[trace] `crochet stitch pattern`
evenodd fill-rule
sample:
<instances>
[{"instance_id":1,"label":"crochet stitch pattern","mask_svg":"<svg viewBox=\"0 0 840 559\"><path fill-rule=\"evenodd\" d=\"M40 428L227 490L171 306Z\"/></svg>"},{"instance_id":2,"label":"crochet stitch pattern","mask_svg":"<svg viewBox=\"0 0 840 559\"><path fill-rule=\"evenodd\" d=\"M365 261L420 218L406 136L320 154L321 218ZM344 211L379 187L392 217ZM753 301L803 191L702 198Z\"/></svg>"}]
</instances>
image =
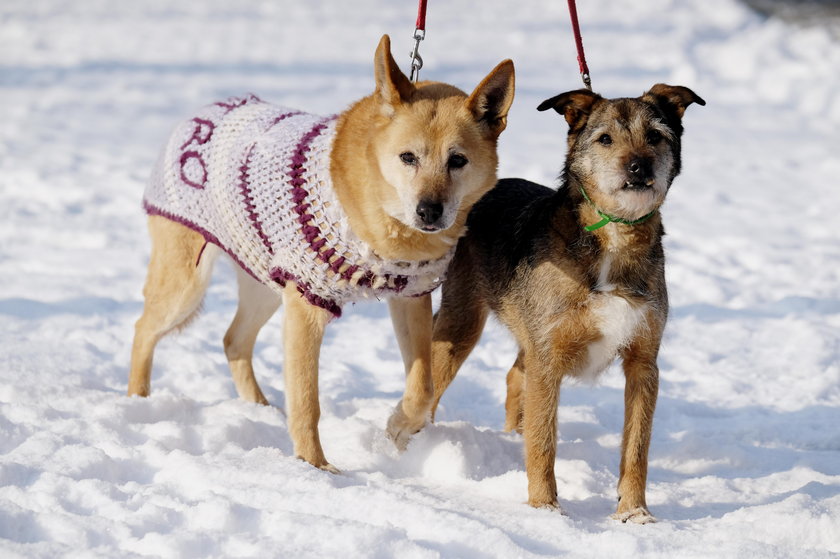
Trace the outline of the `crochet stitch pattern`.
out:
<instances>
[{"instance_id":1,"label":"crochet stitch pattern","mask_svg":"<svg viewBox=\"0 0 840 559\"><path fill-rule=\"evenodd\" d=\"M278 292L291 280L308 302L339 317L344 304L371 298L381 299L396 296L419 296L433 291L441 282L455 247L438 260L418 262L384 260L350 230L349 222L334 193L330 176L330 152L335 133L337 116L323 117L267 103L252 94L206 106L197 116L178 125L166 145L146 189L143 202L146 213L171 219L201 234L207 242L220 246L248 274Z\"/></svg>"}]
</instances>

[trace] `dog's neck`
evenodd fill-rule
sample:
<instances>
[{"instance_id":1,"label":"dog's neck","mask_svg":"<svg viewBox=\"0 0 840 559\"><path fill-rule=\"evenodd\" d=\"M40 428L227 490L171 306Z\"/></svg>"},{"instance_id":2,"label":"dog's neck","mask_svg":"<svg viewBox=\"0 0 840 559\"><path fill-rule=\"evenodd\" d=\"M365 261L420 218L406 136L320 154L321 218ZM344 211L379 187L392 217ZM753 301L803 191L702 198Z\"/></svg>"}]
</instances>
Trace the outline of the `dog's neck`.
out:
<instances>
[{"instance_id":1,"label":"dog's neck","mask_svg":"<svg viewBox=\"0 0 840 559\"><path fill-rule=\"evenodd\" d=\"M466 213L460 211L454 224L446 230L431 234L423 232L407 225L389 215L378 201L384 197L379 194L390 187L383 178L370 148L361 137L351 135L350 131L370 127L378 116L378 108L369 96L356 104L342 116L338 124L331 157L331 176L336 194L348 218L351 229L358 237L371 246L379 256L386 259L411 261L432 260L444 257L457 242L465 231Z\"/></svg>"},{"instance_id":2,"label":"dog's neck","mask_svg":"<svg viewBox=\"0 0 840 559\"><path fill-rule=\"evenodd\" d=\"M652 217L658 212L658 208L655 208L648 213L636 219L630 220L615 216L602 211L589 197L583 187L579 187L579 191L586 201L593 207L600 218L600 220L589 225L585 225L584 229L590 232L601 228L610 223L617 223L625 225L637 225L646 221Z\"/></svg>"},{"instance_id":3,"label":"dog's neck","mask_svg":"<svg viewBox=\"0 0 840 559\"><path fill-rule=\"evenodd\" d=\"M589 261L588 267L591 271L593 283L598 290L610 291L622 285L634 291L638 289L637 283L649 274L649 266L661 265L661 240L663 233L661 214L657 208L645 219L633 224L617 222L609 222L588 232L586 227L599 222L603 219L602 214L579 190L577 185L569 184L568 199L569 208L576 216L574 236L579 240L573 244L580 249L580 257Z\"/></svg>"},{"instance_id":4,"label":"dog's neck","mask_svg":"<svg viewBox=\"0 0 840 559\"><path fill-rule=\"evenodd\" d=\"M658 241L661 236L661 215L658 207L634 220L628 220L615 217L603 212L586 194L584 186L573 181L567 186L569 199L577 216L577 222L584 235L590 235L596 240L602 251L621 251L633 246L648 247Z\"/></svg>"}]
</instances>

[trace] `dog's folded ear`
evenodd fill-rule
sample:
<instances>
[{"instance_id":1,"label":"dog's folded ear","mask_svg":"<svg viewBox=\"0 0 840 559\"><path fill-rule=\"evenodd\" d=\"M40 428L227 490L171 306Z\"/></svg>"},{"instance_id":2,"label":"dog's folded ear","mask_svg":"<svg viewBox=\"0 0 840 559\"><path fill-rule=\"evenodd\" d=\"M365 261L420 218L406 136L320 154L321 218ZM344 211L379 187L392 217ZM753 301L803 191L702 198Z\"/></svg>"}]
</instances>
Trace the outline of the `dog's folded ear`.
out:
<instances>
[{"instance_id":1,"label":"dog's folded ear","mask_svg":"<svg viewBox=\"0 0 840 559\"><path fill-rule=\"evenodd\" d=\"M394 107L409 99L415 90L415 86L400 69L391 54L389 37L386 33L381 39L376 50L374 60L376 90L375 94L383 104L386 113L392 113Z\"/></svg>"},{"instance_id":2,"label":"dog's folded ear","mask_svg":"<svg viewBox=\"0 0 840 559\"><path fill-rule=\"evenodd\" d=\"M563 93L542 102L536 109L542 111L553 109L564 117L570 128L570 132L577 132L584 127L589 116L596 102L603 97L587 89L581 89Z\"/></svg>"},{"instance_id":3,"label":"dog's folded ear","mask_svg":"<svg viewBox=\"0 0 840 559\"><path fill-rule=\"evenodd\" d=\"M467 106L477 121L485 124L492 137L496 137L505 129L506 125L508 112L513 102L515 85L515 73L513 61L508 59L498 64L480 83L466 101Z\"/></svg>"},{"instance_id":4,"label":"dog's folded ear","mask_svg":"<svg viewBox=\"0 0 840 559\"><path fill-rule=\"evenodd\" d=\"M679 136L682 132L682 128L681 121L686 109L690 104L695 103L705 106L706 102L689 88L682 86L673 86L660 83L653 86L649 91L644 94L642 98L650 102L659 107L668 121L668 124Z\"/></svg>"},{"instance_id":5,"label":"dog's folded ear","mask_svg":"<svg viewBox=\"0 0 840 559\"><path fill-rule=\"evenodd\" d=\"M643 96L651 98L661 105L671 105L677 116L682 117L687 107L692 103L696 103L704 106L706 102L689 88L682 86L674 86L660 83L655 85Z\"/></svg>"}]
</instances>

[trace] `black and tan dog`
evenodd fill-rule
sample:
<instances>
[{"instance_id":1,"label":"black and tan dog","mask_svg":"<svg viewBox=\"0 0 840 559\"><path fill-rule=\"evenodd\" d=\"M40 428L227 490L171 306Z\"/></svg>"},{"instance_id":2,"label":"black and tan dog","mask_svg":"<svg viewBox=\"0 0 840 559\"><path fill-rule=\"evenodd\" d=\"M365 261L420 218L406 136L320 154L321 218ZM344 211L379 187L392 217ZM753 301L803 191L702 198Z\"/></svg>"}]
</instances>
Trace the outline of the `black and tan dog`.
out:
<instances>
[{"instance_id":1,"label":"black and tan dog","mask_svg":"<svg viewBox=\"0 0 840 559\"><path fill-rule=\"evenodd\" d=\"M538 110L555 109L569 124L568 151L559 191L519 179L504 179L473 208L468 220L468 235L461 239L447 276L433 334L434 408L479 338L490 310L514 333L521 350L507 377L506 429L524 431L529 504L536 507L558 508L554 468L556 449L556 418L560 384L564 377L591 377L601 372L620 355L626 376L624 429L618 490L619 502L614 518L640 523L653 521L645 500L648 452L658 387L657 356L668 311L662 242L663 228L659 210L680 167L681 120L687 105L706 103L688 88L658 84L639 98L606 99L587 90L567 92L542 102Z\"/></svg>"}]
</instances>

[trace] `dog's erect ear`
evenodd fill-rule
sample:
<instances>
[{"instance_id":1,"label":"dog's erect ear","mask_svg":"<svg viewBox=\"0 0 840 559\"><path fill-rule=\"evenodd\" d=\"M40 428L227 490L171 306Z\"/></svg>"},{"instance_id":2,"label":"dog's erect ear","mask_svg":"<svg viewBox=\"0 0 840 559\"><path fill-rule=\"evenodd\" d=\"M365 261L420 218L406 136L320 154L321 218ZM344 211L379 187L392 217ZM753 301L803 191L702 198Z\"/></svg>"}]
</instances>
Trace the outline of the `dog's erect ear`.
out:
<instances>
[{"instance_id":1,"label":"dog's erect ear","mask_svg":"<svg viewBox=\"0 0 840 559\"><path fill-rule=\"evenodd\" d=\"M581 89L563 93L542 102L537 108L541 112L549 109L553 109L564 117L570 128L570 132L577 132L584 127L589 116L596 102L603 97L587 89Z\"/></svg>"},{"instance_id":2,"label":"dog's erect ear","mask_svg":"<svg viewBox=\"0 0 840 559\"><path fill-rule=\"evenodd\" d=\"M386 33L381 39L376 50L374 61L376 89L375 94L381 102L391 107L396 106L409 99L416 88L400 69L391 54L389 37Z\"/></svg>"},{"instance_id":3,"label":"dog's erect ear","mask_svg":"<svg viewBox=\"0 0 840 559\"><path fill-rule=\"evenodd\" d=\"M515 72L512 60L507 59L497 65L480 83L466 101L467 106L477 121L486 124L492 136L496 137L505 129L506 125L508 112L513 102L515 85Z\"/></svg>"},{"instance_id":4,"label":"dog's erect ear","mask_svg":"<svg viewBox=\"0 0 840 559\"><path fill-rule=\"evenodd\" d=\"M666 118L670 127L680 136L683 129L681 121L687 107L692 103L696 103L704 106L706 102L689 88L681 86L673 86L659 83L653 86L642 98L658 106Z\"/></svg>"}]
</instances>

